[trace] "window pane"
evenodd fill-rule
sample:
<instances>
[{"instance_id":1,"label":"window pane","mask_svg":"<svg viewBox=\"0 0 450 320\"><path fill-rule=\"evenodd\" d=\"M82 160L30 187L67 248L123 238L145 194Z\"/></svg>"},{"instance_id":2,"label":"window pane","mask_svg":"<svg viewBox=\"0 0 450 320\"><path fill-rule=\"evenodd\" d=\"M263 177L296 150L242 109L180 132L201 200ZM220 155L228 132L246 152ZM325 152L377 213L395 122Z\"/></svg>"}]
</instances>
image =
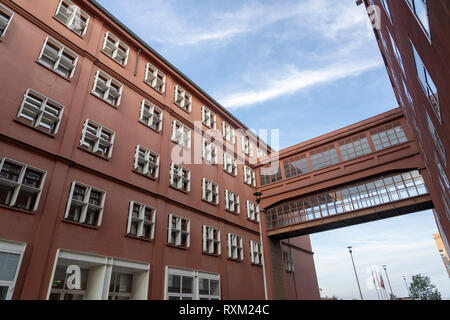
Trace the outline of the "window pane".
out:
<instances>
[{"instance_id":1,"label":"window pane","mask_svg":"<svg viewBox=\"0 0 450 320\"><path fill-rule=\"evenodd\" d=\"M177 275L169 275L168 284L168 292L171 293L180 293L181 291L181 277Z\"/></svg>"},{"instance_id":2,"label":"window pane","mask_svg":"<svg viewBox=\"0 0 450 320\"><path fill-rule=\"evenodd\" d=\"M209 280L207 279L199 279L199 294L204 295L209 295Z\"/></svg>"},{"instance_id":3,"label":"window pane","mask_svg":"<svg viewBox=\"0 0 450 320\"><path fill-rule=\"evenodd\" d=\"M0 252L0 281L13 281L16 271L17 267L20 257L21 256L17 254L13 254L2 252Z\"/></svg>"},{"instance_id":4,"label":"window pane","mask_svg":"<svg viewBox=\"0 0 450 320\"><path fill-rule=\"evenodd\" d=\"M193 292L193 278L191 277L182 277L182 293L192 294Z\"/></svg>"}]
</instances>

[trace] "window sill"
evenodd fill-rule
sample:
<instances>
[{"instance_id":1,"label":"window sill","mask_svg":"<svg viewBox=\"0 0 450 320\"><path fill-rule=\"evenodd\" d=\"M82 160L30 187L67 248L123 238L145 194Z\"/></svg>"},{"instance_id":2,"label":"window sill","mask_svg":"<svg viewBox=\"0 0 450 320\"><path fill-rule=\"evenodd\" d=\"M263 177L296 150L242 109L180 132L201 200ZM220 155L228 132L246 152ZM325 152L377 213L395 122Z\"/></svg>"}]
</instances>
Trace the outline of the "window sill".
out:
<instances>
[{"instance_id":1,"label":"window sill","mask_svg":"<svg viewBox=\"0 0 450 320\"><path fill-rule=\"evenodd\" d=\"M167 91L160 91L156 89L145 81L145 78L143 82L146 84L146 85L150 87L156 92L163 96L165 96L165 92Z\"/></svg>"},{"instance_id":2,"label":"window sill","mask_svg":"<svg viewBox=\"0 0 450 320\"><path fill-rule=\"evenodd\" d=\"M178 108L182 110L188 114L191 114L191 111L185 110L185 109L181 107L177 104L174 102L173 104L178 107Z\"/></svg>"},{"instance_id":3,"label":"window sill","mask_svg":"<svg viewBox=\"0 0 450 320\"><path fill-rule=\"evenodd\" d=\"M140 120L138 120L138 122L146 127L159 134L160 132L161 134L162 129L160 130L156 130L147 124Z\"/></svg>"},{"instance_id":4,"label":"window sill","mask_svg":"<svg viewBox=\"0 0 450 320\"><path fill-rule=\"evenodd\" d=\"M136 236L128 234L123 235L128 238L139 240L151 243L152 241L153 243L153 239L149 239Z\"/></svg>"},{"instance_id":5,"label":"window sill","mask_svg":"<svg viewBox=\"0 0 450 320\"><path fill-rule=\"evenodd\" d=\"M108 102L102 98L100 97L92 91L91 90L91 95L102 101L104 103L116 109L118 109L118 107L120 104L118 105L117 106L112 104Z\"/></svg>"},{"instance_id":6,"label":"window sill","mask_svg":"<svg viewBox=\"0 0 450 320\"><path fill-rule=\"evenodd\" d=\"M228 258L229 261L238 262L236 263L241 263L244 261L239 259Z\"/></svg>"},{"instance_id":7,"label":"window sill","mask_svg":"<svg viewBox=\"0 0 450 320\"><path fill-rule=\"evenodd\" d=\"M47 130L41 127L35 127L28 123L30 121L21 118L17 118L13 120L13 121L24 126L39 132L51 138L55 138L56 134L52 134L48 132L47 131Z\"/></svg>"},{"instance_id":8,"label":"window sill","mask_svg":"<svg viewBox=\"0 0 450 320\"><path fill-rule=\"evenodd\" d=\"M225 211L232 214L236 216L239 216L240 213L238 212L231 211L227 209Z\"/></svg>"},{"instance_id":9,"label":"window sill","mask_svg":"<svg viewBox=\"0 0 450 320\"><path fill-rule=\"evenodd\" d=\"M186 247L179 246L172 244L168 243L166 244L169 248L170 247L186 251L190 248Z\"/></svg>"},{"instance_id":10,"label":"window sill","mask_svg":"<svg viewBox=\"0 0 450 320\"><path fill-rule=\"evenodd\" d=\"M132 172L133 172L149 179L156 182L158 181L158 177L152 177L142 173L142 172L139 171L135 169L133 169Z\"/></svg>"},{"instance_id":11,"label":"window sill","mask_svg":"<svg viewBox=\"0 0 450 320\"><path fill-rule=\"evenodd\" d=\"M70 83L72 83L72 80L73 76L68 78L64 76L47 66L43 63L38 60L36 60L36 63L41 66L57 75L59 77L65 80ZM76 66L74 69L75 70Z\"/></svg>"},{"instance_id":12,"label":"window sill","mask_svg":"<svg viewBox=\"0 0 450 320\"><path fill-rule=\"evenodd\" d=\"M34 215L35 211L30 211L23 209L12 207L6 205L0 204L0 208L7 209L8 209L12 211L23 213L30 215Z\"/></svg>"},{"instance_id":13,"label":"window sill","mask_svg":"<svg viewBox=\"0 0 450 320\"><path fill-rule=\"evenodd\" d=\"M168 186L173 189L181 192L187 194L189 194L189 192L181 189L179 189L171 185Z\"/></svg>"},{"instance_id":14,"label":"window sill","mask_svg":"<svg viewBox=\"0 0 450 320\"><path fill-rule=\"evenodd\" d=\"M101 155L91 151L84 147L80 146L78 146L78 148L86 152L102 159L106 161L110 161L110 158Z\"/></svg>"},{"instance_id":15,"label":"window sill","mask_svg":"<svg viewBox=\"0 0 450 320\"><path fill-rule=\"evenodd\" d=\"M62 222L65 223L74 225L90 229L95 230L99 230L99 227L97 226L92 226L85 224L84 224L77 222L65 219L63 219Z\"/></svg>"},{"instance_id":16,"label":"window sill","mask_svg":"<svg viewBox=\"0 0 450 320\"><path fill-rule=\"evenodd\" d=\"M191 147L189 146L190 147L186 147L179 143L171 139L171 143L172 142L179 146L188 151L191 151Z\"/></svg>"},{"instance_id":17,"label":"window sill","mask_svg":"<svg viewBox=\"0 0 450 320\"><path fill-rule=\"evenodd\" d=\"M125 64L122 64L114 59L109 55L105 52L103 51L105 50L101 49L101 52L110 59L120 66L125 69L126 64L127 65L129 56L128 55L126 59L127 61Z\"/></svg>"},{"instance_id":18,"label":"window sill","mask_svg":"<svg viewBox=\"0 0 450 320\"><path fill-rule=\"evenodd\" d=\"M219 257L221 256L219 254L211 253L206 252L202 251L203 254L209 256L218 258Z\"/></svg>"},{"instance_id":19,"label":"window sill","mask_svg":"<svg viewBox=\"0 0 450 320\"><path fill-rule=\"evenodd\" d=\"M206 203L214 206L217 207L220 205L217 203L210 202L204 199L201 200Z\"/></svg>"}]
</instances>

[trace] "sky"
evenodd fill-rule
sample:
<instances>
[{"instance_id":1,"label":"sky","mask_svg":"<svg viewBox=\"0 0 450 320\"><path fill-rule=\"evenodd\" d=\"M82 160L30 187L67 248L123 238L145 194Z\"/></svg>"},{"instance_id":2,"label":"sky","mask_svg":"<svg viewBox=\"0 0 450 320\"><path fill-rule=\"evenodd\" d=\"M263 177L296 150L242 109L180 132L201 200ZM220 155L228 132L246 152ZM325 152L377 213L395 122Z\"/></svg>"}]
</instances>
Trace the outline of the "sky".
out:
<instances>
[{"instance_id":1,"label":"sky","mask_svg":"<svg viewBox=\"0 0 450 320\"><path fill-rule=\"evenodd\" d=\"M269 144L285 148L376 115L396 107L397 103L364 7L355 5L355 0L226 0L96 0L159 53L250 128L255 129L280 129L280 143L269 140ZM429 276L442 292L444 297L450 298L450 283L432 236L437 230L432 213L423 212L311 236L319 282L323 293L345 299L359 298L359 294L346 247L353 244L358 272L365 278L366 268L373 264L387 264L395 294L406 295L406 289L402 277L420 273ZM376 299L376 291L363 288L363 295Z\"/></svg>"}]
</instances>

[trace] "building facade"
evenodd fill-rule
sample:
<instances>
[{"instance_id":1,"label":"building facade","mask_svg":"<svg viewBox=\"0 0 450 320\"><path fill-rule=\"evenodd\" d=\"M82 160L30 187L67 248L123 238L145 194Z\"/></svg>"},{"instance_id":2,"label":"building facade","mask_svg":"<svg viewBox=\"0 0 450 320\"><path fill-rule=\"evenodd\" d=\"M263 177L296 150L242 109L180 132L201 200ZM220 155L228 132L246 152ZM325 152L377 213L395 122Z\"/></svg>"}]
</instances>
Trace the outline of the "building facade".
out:
<instances>
[{"instance_id":1,"label":"building facade","mask_svg":"<svg viewBox=\"0 0 450 320\"><path fill-rule=\"evenodd\" d=\"M2 104L0 121L0 299L42 299L65 300L96 299L265 299L262 245L259 226L259 208L253 195L256 189L255 167L259 157L271 150L246 128L243 124L95 2L90 0L52 0L35 3L24 0L0 0L0 95ZM320 299L309 237L302 237L282 244L289 255L278 261L291 280L286 299ZM272 298L272 279L267 276L268 298Z\"/></svg>"},{"instance_id":2,"label":"building facade","mask_svg":"<svg viewBox=\"0 0 450 320\"><path fill-rule=\"evenodd\" d=\"M445 247L441 237L440 234L433 234L440 256L442 257L443 263L447 272L447 273L450 278L450 259L447 251Z\"/></svg>"}]
</instances>

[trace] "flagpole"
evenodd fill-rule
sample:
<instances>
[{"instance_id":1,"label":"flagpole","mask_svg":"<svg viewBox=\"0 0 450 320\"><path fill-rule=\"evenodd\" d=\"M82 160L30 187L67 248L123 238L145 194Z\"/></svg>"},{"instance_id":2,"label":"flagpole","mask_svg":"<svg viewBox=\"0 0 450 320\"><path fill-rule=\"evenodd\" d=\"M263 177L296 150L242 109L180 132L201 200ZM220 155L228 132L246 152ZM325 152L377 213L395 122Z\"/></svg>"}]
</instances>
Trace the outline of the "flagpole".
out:
<instances>
[{"instance_id":1,"label":"flagpole","mask_svg":"<svg viewBox=\"0 0 450 320\"><path fill-rule=\"evenodd\" d=\"M353 258L352 253L352 249L351 251L352 247L350 246L346 248L350 249L349 250L349 251L351 258L354 270L357 282L359 291L361 298L361 300L364 300L363 297L357 274L356 269Z\"/></svg>"},{"instance_id":2,"label":"flagpole","mask_svg":"<svg viewBox=\"0 0 450 320\"><path fill-rule=\"evenodd\" d=\"M390 281L387 271L387 266L385 265L381 266L384 268L388 282L390 289L392 297L393 295L394 297L394 295Z\"/></svg>"},{"instance_id":3,"label":"flagpole","mask_svg":"<svg viewBox=\"0 0 450 320\"><path fill-rule=\"evenodd\" d=\"M378 291L378 287L376 282L375 279L373 270L372 268L371 273L372 278L374 285L377 295L379 301L380 300L380 296Z\"/></svg>"}]
</instances>

